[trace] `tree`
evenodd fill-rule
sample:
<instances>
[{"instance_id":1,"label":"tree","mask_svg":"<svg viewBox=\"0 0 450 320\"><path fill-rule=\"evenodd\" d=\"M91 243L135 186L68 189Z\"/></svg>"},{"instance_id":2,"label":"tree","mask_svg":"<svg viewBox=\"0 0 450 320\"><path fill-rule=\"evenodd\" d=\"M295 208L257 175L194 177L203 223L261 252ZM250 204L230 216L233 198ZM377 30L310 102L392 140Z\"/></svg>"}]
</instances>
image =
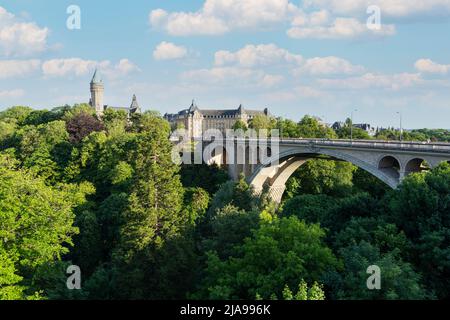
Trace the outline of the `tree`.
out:
<instances>
[{"instance_id":1,"label":"tree","mask_svg":"<svg viewBox=\"0 0 450 320\"><path fill-rule=\"evenodd\" d=\"M21 125L30 114L33 110L29 107L21 106L14 106L4 111L0 112L0 121L7 122L11 123L12 122L16 124Z\"/></svg>"},{"instance_id":2,"label":"tree","mask_svg":"<svg viewBox=\"0 0 450 320\"><path fill-rule=\"evenodd\" d=\"M309 222L317 223L322 221L329 215L331 210L338 206L339 202L338 200L330 196L321 194L319 195L300 195L292 198L285 202L282 208L281 214L283 217L296 216L300 219L303 219Z\"/></svg>"},{"instance_id":3,"label":"tree","mask_svg":"<svg viewBox=\"0 0 450 320\"><path fill-rule=\"evenodd\" d=\"M276 127L280 132L280 136L284 138L300 138L301 136L299 127L297 123L293 121L292 120L279 118L277 121Z\"/></svg>"},{"instance_id":4,"label":"tree","mask_svg":"<svg viewBox=\"0 0 450 320\"><path fill-rule=\"evenodd\" d=\"M344 263L344 270L335 277L330 285L332 289L333 294L332 298L338 299L365 300L377 299L387 300L391 299L393 300L424 299L426 294L420 282L421 276L415 272L411 264L402 260L398 249L383 254L378 247L371 244L365 241L361 241L360 243L347 246L339 250L339 255L342 259ZM366 271L370 265L375 265L379 267L381 271L381 290L368 290L366 282L369 276Z\"/></svg>"},{"instance_id":5,"label":"tree","mask_svg":"<svg viewBox=\"0 0 450 320\"><path fill-rule=\"evenodd\" d=\"M187 188L192 187L199 187L205 190L209 193L211 197L219 190L220 186L229 180L229 177L227 171L218 167L217 164L210 165L204 164L200 164L182 165L180 173L183 186Z\"/></svg>"},{"instance_id":6,"label":"tree","mask_svg":"<svg viewBox=\"0 0 450 320\"><path fill-rule=\"evenodd\" d=\"M236 252L235 247L240 244L246 237L250 237L252 230L258 228L259 217L259 213L255 211L251 211L249 212L239 209L232 205L228 205L223 208L218 210L213 217L210 218L202 228L203 233L201 234L202 238L201 243L202 252L215 251L221 259L226 259Z\"/></svg>"},{"instance_id":7,"label":"tree","mask_svg":"<svg viewBox=\"0 0 450 320\"><path fill-rule=\"evenodd\" d=\"M397 192L390 194L387 201L386 219L394 223L403 230L413 244L411 257L411 261L422 274L427 289L436 294L437 298L444 298L450 296L450 204L449 200L450 188L450 164L444 163L431 171L413 174L404 179Z\"/></svg>"},{"instance_id":8,"label":"tree","mask_svg":"<svg viewBox=\"0 0 450 320\"><path fill-rule=\"evenodd\" d=\"M380 199L389 191L389 186L379 179L370 173L362 169L358 168L353 172L353 182L354 188L356 192L366 192L376 198Z\"/></svg>"},{"instance_id":9,"label":"tree","mask_svg":"<svg viewBox=\"0 0 450 320\"><path fill-rule=\"evenodd\" d=\"M276 124L276 120L273 118L269 116L265 115L256 115L250 120L249 124L249 128L253 129L259 132L262 129L270 131L270 130L275 128Z\"/></svg>"},{"instance_id":10,"label":"tree","mask_svg":"<svg viewBox=\"0 0 450 320\"><path fill-rule=\"evenodd\" d=\"M50 183L54 184L58 182L63 172L65 164L69 162L72 147L68 141L69 136L66 130L64 121L54 121L36 126L25 126L16 132L17 150L18 158L23 161L24 167L31 170L45 179Z\"/></svg>"},{"instance_id":11,"label":"tree","mask_svg":"<svg viewBox=\"0 0 450 320\"><path fill-rule=\"evenodd\" d=\"M230 204L234 206L239 209L247 211L251 211L257 208L259 203L259 198L255 196L252 189L245 180L244 176L241 175L238 182L229 181L221 185L218 191L215 193L208 211L208 216L213 216L217 210L221 209Z\"/></svg>"},{"instance_id":12,"label":"tree","mask_svg":"<svg viewBox=\"0 0 450 320\"><path fill-rule=\"evenodd\" d=\"M93 192L92 186L85 184L79 186L71 185L60 185L56 187L47 186L42 178L36 177L27 170L19 169L15 160L4 154L0 154L0 269L0 298L24 299L31 295L35 296L41 288L33 288L33 278L37 277L36 272L40 267L61 259L63 255L69 252L68 247L72 245L72 236L78 232L77 228L73 226L74 216L73 208L85 202L85 195Z\"/></svg>"},{"instance_id":13,"label":"tree","mask_svg":"<svg viewBox=\"0 0 450 320\"><path fill-rule=\"evenodd\" d=\"M131 150L130 159L135 172L131 187L131 193L129 197L127 206L123 213L124 224L120 231L120 240L117 247L113 253L113 262L118 271L115 279L118 296L127 299L151 297L158 291L158 281L155 275L157 271L158 257L166 242L181 235L189 220L186 213L182 208L183 198L183 190L178 174L179 167L172 162L171 155L172 145L168 139L170 127L166 121L149 114L142 117L139 127L140 132L136 138L135 145Z\"/></svg>"},{"instance_id":14,"label":"tree","mask_svg":"<svg viewBox=\"0 0 450 320\"><path fill-rule=\"evenodd\" d=\"M318 284L317 282L314 282L312 286L309 289L306 282L303 279L299 284L297 293L294 294L286 284L285 288L283 289L282 296L283 300L300 300L298 301L307 300L325 300L325 294L323 290L323 286Z\"/></svg>"},{"instance_id":15,"label":"tree","mask_svg":"<svg viewBox=\"0 0 450 320\"><path fill-rule=\"evenodd\" d=\"M189 188L185 190L184 208L185 207L186 214L189 218L188 219L190 224L193 225L201 218L204 216L209 206L210 198L209 194L205 190L201 188Z\"/></svg>"},{"instance_id":16,"label":"tree","mask_svg":"<svg viewBox=\"0 0 450 320\"><path fill-rule=\"evenodd\" d=\"M287 183L286 193L288 197L291 197L300 194L324 194L336 196L344 196L351 193L353 186L352 178L356 167L349 163L336 161L318 159L316 160L309 160L298 169L289 179Z\"/></svg>"},{"instance_id":17,"label":"tree","mask_svg":"<svg viewBox=\"0 0 450 320\"><path fill-rule=\"evenodd\" d=\"M326 270L334 269L338 264L330 249L325 246L322 241L325 233L318 225L309 225L295 217L276 219L275 217L271 222L263 221L258 229L254 231L252 237L245 239L243 244L236 249L238 253L223 261L218 256L215 252L208 253L208 264L205 277L199 295L204 298L217 299L253 299L258 296L264 299L270 298L274 294L280 297L285 286L293 287L298 285L299 279L304 279L311 283L321 278Z\"/></svg>"},{"instance_id":18,"label":"tree","mask_svg":"<svg viewBox=\"0 0 450 320\"><path fill-rule=\"evenodd\" d=\"M118 125L124 128L127 126L128 120L128 115L126 111L122 110L106 109L102 117L102 121L103 121L105 127L109 130Z\"/></svg>"},{"instance_id":19,"label":"tree","mask_svg":"<svg viewBox=\"0 0 450 320\"><path fill-rule=\"evenodd\" d=\"M301 138L326 138L331 139L336 138L335 132L330 128L325 125L320 123L317 119L307 115L302 118L302 119L298 124L298 133Z\"/></svg>"},{"instance_id":20,"label":"tree","mask_svg":"<svg viewBox=\"0 0 450 320\"><path fill-rule=\"evenodd\" d=\"M94 132L102 131L104 128L103 124L96 118L90 114L83 112L77 114L70 118L66 124L66 129L69 134L69 138L70 142L75 144L79 143L87 136L91 133Z\"/></svg>"},{"instance_id":21,"label":"tree","mask_svg":"<svg viewBox=\"0 0 450 320\"><path fill-rule=\"evenodd\" d=\"M237 120L233 126L232 130L237 130L242 129L243 131L247 131L248 129L247 125L246 124L246 123L241 120Z\"/></svg>"}]
</instances>

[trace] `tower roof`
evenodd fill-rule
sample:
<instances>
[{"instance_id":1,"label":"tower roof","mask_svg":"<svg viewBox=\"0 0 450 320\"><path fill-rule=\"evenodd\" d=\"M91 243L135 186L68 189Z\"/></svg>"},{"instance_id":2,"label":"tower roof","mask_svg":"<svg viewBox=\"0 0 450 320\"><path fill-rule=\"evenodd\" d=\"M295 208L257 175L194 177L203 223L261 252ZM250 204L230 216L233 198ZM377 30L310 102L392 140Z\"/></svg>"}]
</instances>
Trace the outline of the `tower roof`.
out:
<instances>
[{"instance_id":1,"label":"tower roof","mask_svg":"<svg viewBox=\"0 0 450 320\"><path fill-rule=\"evenodd\" d=\"M93 76L93 77L91 81L92 84L101 83L102 83L102 80L99 73L97 69L96 68Z\"/></svg>"},{"instance_id":2,"label":"tower roof","mask_svg":"<svg viewBox=\"0 0 450 320\"><path fill-rule=\"evenodd\" d=\"M131 111L132 110L136 109L140 109L140 107L137 101L136 95L134 93L133 95L132 102L130 106Z\"/></svg>"}]
</instances>

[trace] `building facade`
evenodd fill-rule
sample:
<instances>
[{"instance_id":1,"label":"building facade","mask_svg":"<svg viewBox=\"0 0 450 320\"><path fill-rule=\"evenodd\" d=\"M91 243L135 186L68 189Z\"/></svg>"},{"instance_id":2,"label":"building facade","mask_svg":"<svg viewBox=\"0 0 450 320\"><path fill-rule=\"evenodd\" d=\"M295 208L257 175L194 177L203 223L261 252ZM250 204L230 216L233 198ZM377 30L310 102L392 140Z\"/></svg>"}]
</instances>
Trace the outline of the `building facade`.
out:
<instances>
[{"instance_id":1,"label":"building facade","mask_svg":"<svg viewBox=\"0 0 450 320\"><path fill-rule=\"evenodd\" d=\"M102 117L106 109L121 110L125 111L129 119L133 113L141 113L141 109L138 103L135 95L133 95L132 100L130 107L115 107L104 104L104 85L99 73L96 69L90 83L90 88L91 96L89 104L93 108L94 108L98 117Z\"/></svg>"},{"instance_id":2,"label":"building facade","mask_svg":"<svg viewBox=\"0 0 450 320\"><path fill-rule=\"evenodd\" d=\"M267 107L264 111L246 110L240 105L238 109L210 110L199 109L193 101L190 107L175 114L165 114L164 117L174 128L183 128L187 130L189 136L195 138L200 138L205 131L209 129L219 129L224 135L227 129L232 129L237 121L241 121L248 126L249 122L257 115L263 115L268 116L269 114Z\"/></svg>"},{"instance_id":3,"label":"building facade","mask_svg":"<svg viewBox=\"0 0 450 320\"><path fill-rule=\"evenodd\" d=\"M367 123L362 123L360 124L353 124L353 127L361 129L365 131L370 135L368 136L375 136L377 132L376 128ZM341 129L345 127L347 123L343 122L336 122L330 127L336 131Z\"/></svg>"}]
</instances>

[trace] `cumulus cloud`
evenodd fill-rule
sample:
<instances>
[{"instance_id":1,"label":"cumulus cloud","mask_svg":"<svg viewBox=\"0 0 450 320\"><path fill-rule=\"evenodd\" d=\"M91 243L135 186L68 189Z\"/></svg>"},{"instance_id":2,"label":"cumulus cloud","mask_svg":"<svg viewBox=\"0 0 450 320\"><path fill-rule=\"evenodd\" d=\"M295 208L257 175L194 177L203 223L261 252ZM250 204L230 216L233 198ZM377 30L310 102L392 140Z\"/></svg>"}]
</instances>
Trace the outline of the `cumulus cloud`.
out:
<instances>
[{"instance_id":1,"label":"cumulus cloud","mask_svg":"<svg viewBox=\"0 0 450 320\"><path fill-rule=\"evenodd\" d=\"M163 41L156 47L153 53L153 55L154 59L159 60L170 60L179 59L185 57L187 54L187 50L185 47L176 45L172 43Z\"/></svg>"},{"instance_id":2,"label":"cumulus cloud","mask_svg":"<svg viewBox=\"0 0 450 320\"><path fill-rule=\"evenodd\" d=\"M365 36L385 36L394 35L396 31L395 25L381 25L379 29L369 29L366 24L354 18L336 18L330 23L328 23L328 19L324 19L313 23L308 23L308 20L305 20L304 25L300 24L303 19L294 20L293 27L288 30L287 33L289 37L299 39L309 38L326 39L347 39Z\"/></svg>"},{"instance_id":3,"label":"cumulus cloud","mask_svg":"<svg viewBox=\"0 0 450 320\"><path fill-rule=\"evenodd\" d=\"M85 76L93 72L93 70L97 68L109 78L115 78L126 75L132 72L139 71L137 66L127 59L121 59L118 63L114 65L109 60L98 61L90 60L86 60L79 58L68 58L66 59L56 59L45 61L42 65L42 69L44 76L58 77L69 76Z\"/></svg>"},{"instance_id":4,"label":"cumulus cloud","mask_svg":"<svg viewBox=\"0 0 450 320\"><path fill-rule=\"evenodd\" d=\"M183 72L180 79L190 82L201 83L210 85L253 86L265 88L273 88L282 83L289 77L291 82L298 84L299 80L308 79L307 81L314 82L318 79L324 80L321 85L333 85L350 86L352 81L348 76L361 75L367 71L363 66L353 64L348 60L334 56L306 58L299 54L288 51L273 44L249 44L234 52L223 50L215 52L214 65L210 68L197 69ZM295 95L311 97L323 96L323 92L315 90L311 87L303 85L298 87ZM332 83L331 80L341 80L345 83ZM322 79L326 76L334 76L331 79Z\"/></svg>"},{"instance_id":5,"label":"cumulus cloud","mask_svg":"<svg viewBox=\"0 0 450 320\"><path fill-rule=\"evenodd\" d=\"M342 15L360 15L365 13L367 8L371 5L378 6L381 10L383 16L394 18L401 18L415 16L435 16L450 15L450 1L446 0L363 0L305 0L304 3L305 8L327 8L335 14Z\"/></svg>"},{"instance_id":6,"label":"cumulus cloud","mask_svg":"<svg viewBox=\"0 0 450 320\"><path fill-rule=\"evenodd\" d=\"M423 83L423 80L420 76L420 74L412 73L402 73L389 75L381 74L367 73L361 76L339 79L319 79L318 82L321 86L332 89L377 89L375 88L381 89L398 90L404 88L411 87Z\"/></svg>"},{"instance_id":7,"label":"cumulus cloud","mask_svg":"<svg viewBox=\"0 0 450 320\"><path fill-rule=\"evenodd\" d=\"M306 61L301 67L294 70L295 75L307 74L315 76L331 75L335 75L339 74L343 75L347 75L363 73L365 71L364 67L358 65L354 65L348 61L344 59L332 56L327 57L317 57L306 60Z\"/></svg>"},{"instance_id":8,"label":"cumulus cloud","mask_svg":"<svg viewBox=\"0 0 450 320\"><path fill-rule=\"evenodd\" d=\"M386 16L389 22L400 22L405 18L446 17L450 16L450 0L306 0L298 3L293 1L285 0L205 0L202 7L198 10L193 12L168 12L162 9L153 10L149 15L149 21L151 26L156 29L161 29L174 36L207 35L219 35L235 30L244 29L248 30L263 29L290 24L290 28L286 31L289 37L300 39L307 38L330 39L346 39L364 36L390 36L395 34L396 29L394 24L382 24L380 29L368 28L366 24L368 7L374 5L380 8L383 20Z\"/></svg>"},{"instance_id":9,"label":"cumulus cloud","mask_svg":"<svg viewBox=\"0 0 450 320\"><path fill-rule=\"evenodd\" d=\"M17 98L23 96L25 93L25 91L21 89L15 89L13 90L8 90L0 91L0 98Z\"/></svg>"},{"instance_id":10,"label":"cumulus cloud","mask_svg":"<svg viewBox=\"0 0 450 320\"><path fill-rule=\"evenodd\" d=\"M0 79L4 79L16 77L21 77L32 73L39 70L41 65L41 61L37 59L32 59L30 60L0 60Z\"/></svg>"},{"instance_id":11,"label":"cumulus cloud","mask_svg":"<svg viewBox=\"0 0 450 320\"><path fill-rule=\"evenodd\" d=\"M248 28L262 28L276 24L284 21L292 12L296 10L296 6L286 0L206 0L201 9L195 12L175 12L169 13L161 9L157 9L152 11L149 16L149 21L152 27L164 29L171 35L179 36L198 35L210 35L223 34L235 29Z\"/></svg>"},{"instance_id":12,"label":"cumulus cloud","mask_svg":"<svg viewBox=\"0 0 450 320\"><path fill-rule=\"evenodd\" d=\"M263 44L259 45L248 45L241 49L235 52L225 51L219 51L215 53L215 65L220 66L233 64L245 67L265 66L283 63L291 63L295 65L301 63L303 59L301 55L293 54L286 50L278 47L273 44Z\"/></svg>"},{"instance_id":13,"label":"cumulus cloud","mask_svg":"<svg viewBox=\"0 0 450 320\"><path fill-rule=\"evenodd\" d=\"M49 60L44 62L42 66L43 74L46 76L59 76L59 77L71 75L80 76L86 75L96 68L100 66L104 67L110 63L107 61L99 62L91 60L84 60L80 58L69 58L67 59L55 59Z\"/></svg>"},{"instance_id":14,"label":"cumulus cloud","mask_svg":"<svg viewBox=\"0 0 450 320\"><path fill-rule=\"evenodd\" d=\"M258 82L259 85L263 87L270 88L275 86L280 83L284 80L284 77L280 75L265 74Z\"/></svg>"},{"instance_id":15,"label":"cumulus cloud","mask_svg":"<svg viewBox=\"0 0 450 320\"><path fill-rule=\"evenodd\" d=\"M44 51L47 47L47 40L49 33L49 29L39 27L35 22L26 22L22 21L13 14L7 11L7 10L0 6L0 52L7 56L26 56Z\"/></svg>"},{"instance_id":16,"label":"cumulus cloud","mask_svg":"<svg viewBox=\"0 0 450 320\"><path fill-rule=\"evenodd\" d=\"M437 63L429 59L420 59L416 61L415 66L416 70L423 73L427 73L444 74L450 73L450 65L445 65Z\"/></svg>"},{"instance_id":17,"label":"cumulus cloud","mask_svg":"<svg viewBox=\"0 0 450 320\"><path fill-rule=\"evenodd\" d=\"M283 77L279 75L274 75L268 74L260 70L256 70L248 68L234 67L216 67L208 69L200 69L188 71L181 74L181 78L183 81L207 84L210 85L223 85L263 87L273 87L282 81Z\"/></svg>"}]
</instances>

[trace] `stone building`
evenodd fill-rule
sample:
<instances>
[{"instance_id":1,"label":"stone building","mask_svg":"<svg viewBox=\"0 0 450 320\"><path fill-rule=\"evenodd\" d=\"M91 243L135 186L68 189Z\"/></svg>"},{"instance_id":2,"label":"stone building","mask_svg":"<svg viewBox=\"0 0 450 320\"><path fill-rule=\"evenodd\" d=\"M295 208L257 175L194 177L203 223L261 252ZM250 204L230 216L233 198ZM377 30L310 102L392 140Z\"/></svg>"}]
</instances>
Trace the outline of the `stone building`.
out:
<instances>
[{"instance_id":1,"label":"stone building","mask_svg":"<svg viewBox=\"0 0 450 320\"><path fill-rule=\"evenodd\" d=\"M376 128L367 123L363 123L359 124L353 124L353 127L361 129L365 131L371 136L375 136L376 134ZM330 127L336 131L341 129L345 127L346 123L344 122L336 122Z\"/></svg>"},{"instance_id":2,"label":"stone building","mask_svg":"<svg viewBox=\"0 0 450 320\"><path fill-rule=\"evenodd\" d=\"M164 118L171 123L174 127L186 129L190 137L196 138L201 137L203 132L209 129L220 129L224 135L226 129L232 129L237 121L240 120L248 126L249 122L257 115L270 115L267 108L262 111L250 110L244 109L241 104L238 109L211 110L199 109L193 101L190 107L175 114L165 114Z\"/></svg>"},{"instance_id":3,"label":"stone building","mask_svg":"<svg viewBox=\"0 0 450 320\"><path fill-rule=\"evenodd\" d=\"M98 117L101 117L106 109L122 110L127 113L128 118L130 118L132 114L137 113L141 113L141 109L138 103L135 95L133 95L132 100L130 107L115 107L104 104L104 85L99 73L96 69L91 81L90 86L91 97L89 102L90 106L94 108Z\"/></svg>"}]
</instances>

